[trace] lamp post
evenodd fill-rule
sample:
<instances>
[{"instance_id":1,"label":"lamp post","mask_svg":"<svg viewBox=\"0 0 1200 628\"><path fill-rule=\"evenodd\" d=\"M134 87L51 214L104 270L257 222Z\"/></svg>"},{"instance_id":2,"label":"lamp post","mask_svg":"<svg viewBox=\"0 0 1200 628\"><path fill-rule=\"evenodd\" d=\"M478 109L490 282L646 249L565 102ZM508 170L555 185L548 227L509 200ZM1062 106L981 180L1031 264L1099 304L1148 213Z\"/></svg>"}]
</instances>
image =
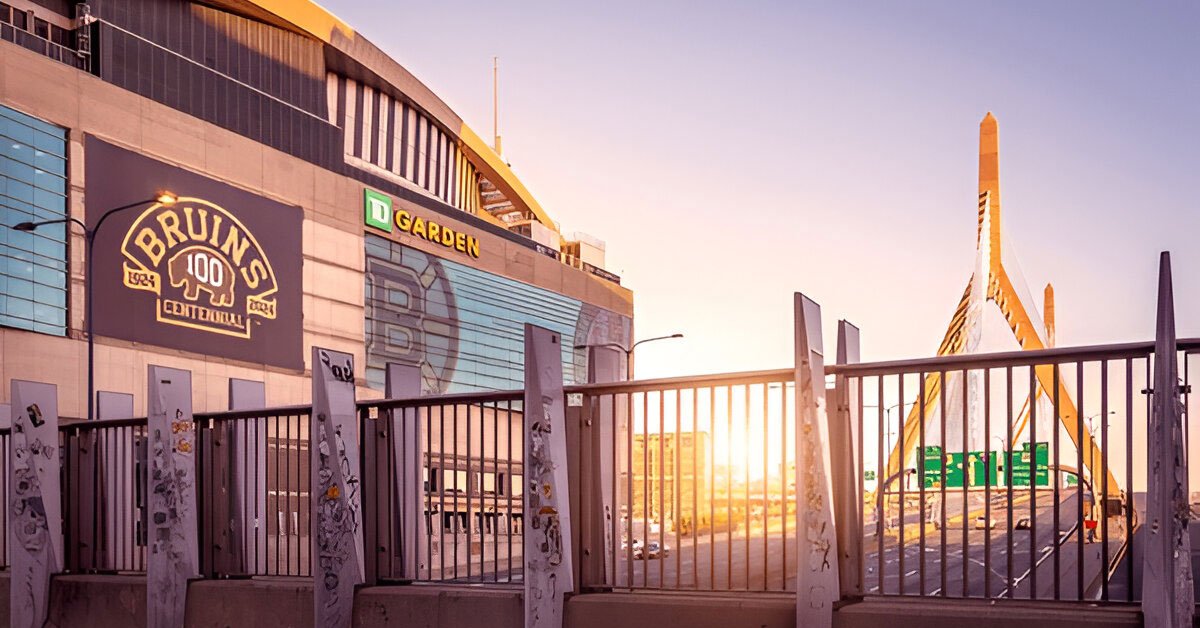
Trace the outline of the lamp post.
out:
<instances>
[{"instance_id":1,"label":"lamp post","mask_svg":"<svg viewBox=\"0 0 1200 628\"><path fill-rule=\"evenodd\" d=\"M632 363L632 359L633 351L640 345L650 342L669 339L682 338L682 333L672 334L644 339L636 342L627 348L617 343L605 343L593 345L589 344L577 344L573 348L577 350L584 349L591 347L605 347L614 348L624 352L626 357L627 369L627 380L633 380Z\"/></svg>"},{"instance_id":2,"label":"lamp post","mask_svg":"<svg viewBox=\"0 0 1200 628\"><path fill-rule=\"evenodd\" d=\"M24 222L11 226L15 231L32 232L43 226L65 223L74 223L80 226L85 236L86 257L85 268L85 321L88 349L88 385L87 416L88 420L95 420L94 344L93 321L93 291L94 283L92 279L95 237L105 220L112 215L132 208L151 203L157 203L167 207L172 206L179 200L174 194L165 191L157 193L153 198L142 200L110 209L101 214L93 227L89 229L83 221L71 216L65 218L33 222Z\"/></svg>"}]
</instances>

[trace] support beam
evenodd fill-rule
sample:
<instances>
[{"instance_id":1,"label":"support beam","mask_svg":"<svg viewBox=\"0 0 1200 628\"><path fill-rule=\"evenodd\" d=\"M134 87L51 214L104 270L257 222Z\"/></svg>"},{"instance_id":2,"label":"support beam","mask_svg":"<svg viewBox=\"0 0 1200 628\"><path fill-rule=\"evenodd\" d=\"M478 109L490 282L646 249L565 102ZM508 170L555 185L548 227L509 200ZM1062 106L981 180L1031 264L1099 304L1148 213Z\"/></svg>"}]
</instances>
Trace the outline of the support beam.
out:
<instances>
[{"instance_id":1,"label":"support beam","mask_svg":"<svg viewBox=\"0 0 1200 628\"><path fill-rule=\"evenodd\" d=\"M364 582L363 536L358 477L360 462L356 420L355 391L355 373L352 354L312 347L312 414L309 425L310 476L312 517L310 533L314 583L314 625L330 628L350 628L352 617L355 586Z\"/></svg>"},{"instance_id":2,"label":"support beam","mask_svg":"<svg viewBox=\"0 0 1200 628\"><path fill-rule=\"evenodd\" d=\"M860 457L861 435L859 397L860 380L839 375L835 379L836 407L832 409L830 424L831 431L830 450L841 452L833 466L833 484L839 560L840 596L843 599L863 596L862 549L862 518L863 498L861 480L862 461ZM859 328L842 319L838 325L837 365L857 364L860 360Z\"/></svg>"},{"instance_id":3,"label":"support beam","mask_svg":"<svg viewBox=\"0 0 1200 628\"><path fill-rule=\"evenodd\" d=\"M796 530L798 554L796 625L808 628L831 628L833 606L840 598L839 566L828 447L831 431L825 405L824 362L821 329L820 306L800 293L796 293L794 301L795 313L795 384L797 428L796 433L796 493L797 497Z\"/></svg>"},{"instance_id":4,"label":"support beam","mask_svg":"<svg viewBox=\"0 0 1200 628\"><path fill-rule=\"evenodd\" d=\"M148 471L144 495L148 496L149 531L147 553L147 628L171 628L184 625L188 579L200 576L197 533L195 450L196 444L193 417L191 375L190 371L150 365L148 376Z\"/></svg>"},{"instance_id":5,"label":"support beam","mask_svg":"<svg viewBox=\"0 0 1200 628\"><path fill-rule=\"evenodd\" d=\"M10 555L10 626L42 626L47 619L51 575L63 569L63 545L61 509L57 390L55 385L14 379L11 383L12 427L8 449L7 544Z\"/></svg>"},{"instance_id":6,"label":"support beam","mask_svg":"<svg viewBox=\"0 0 1200 628\"><path fill-rule=\"evenodd\" d=\"M525 329L524 462L525 467L524 584L525 628L562 628L565 619L564 606L565 595L574 590L571 546L572 530L569 508L566 437L561 337L558 333L526 323Z\"/></svg>"}]
</instances>

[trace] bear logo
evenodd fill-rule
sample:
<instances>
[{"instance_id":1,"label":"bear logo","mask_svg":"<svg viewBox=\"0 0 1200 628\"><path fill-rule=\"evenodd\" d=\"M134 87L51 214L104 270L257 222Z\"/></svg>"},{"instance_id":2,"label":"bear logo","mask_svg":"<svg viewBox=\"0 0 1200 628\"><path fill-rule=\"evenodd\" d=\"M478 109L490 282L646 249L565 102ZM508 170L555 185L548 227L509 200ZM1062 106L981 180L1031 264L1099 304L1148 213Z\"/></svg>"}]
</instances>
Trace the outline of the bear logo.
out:
<instances>
[{"instance_id":1,"label":"bear logo","mask_svg":"<svg viewBox=\"0 0 1200 628\"><path fill-rule=\"evenodd\" d=\"M168 262L168 270L171 287L184 287L184 295L188 300L198 301L201 289L209 294L209 303L216 307L225 307L232 306L234 302L234 271L231 265L224 257L208 247L200 246L191 246L177 252Z\"/></svg>"}]
</instances>

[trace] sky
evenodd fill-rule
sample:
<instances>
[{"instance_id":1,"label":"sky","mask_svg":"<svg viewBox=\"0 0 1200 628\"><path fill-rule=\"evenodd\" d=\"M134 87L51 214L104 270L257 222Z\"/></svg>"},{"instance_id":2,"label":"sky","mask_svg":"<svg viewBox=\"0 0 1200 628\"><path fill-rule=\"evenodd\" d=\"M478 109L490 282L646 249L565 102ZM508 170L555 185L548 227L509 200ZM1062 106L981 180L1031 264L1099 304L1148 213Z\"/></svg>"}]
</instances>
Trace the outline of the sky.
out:
<instances>
[{"instance_id":1,"label":"sky","mask_svg":"<svg viewBox=\"0 0 1200 628\"><path fill-rule=\"evenodd\" d=\"M607 265L634 293L637 338L683 332L685 338L643 345L637 352L638 378L792 366L792 293L801 290L823 306L827 356L833 356L835 322L843 317L861 327L864 360L933 356L973 268L976 220L978 123L989 110L999 119L1003 224L1033 294L1054 283L1059 346L1152 339L1158 253L1171 250L1179 333L1200 336L1200 212L1192 194L1198 169L1200 78L1200 4L1192 2L916 3L488 2L424 3L324 0L323 4L416 75L483 137L492 135L491 62L500 57L500 127L507 161L565 233L582 231L607 241Z\"/></svg>"}]
</instances>

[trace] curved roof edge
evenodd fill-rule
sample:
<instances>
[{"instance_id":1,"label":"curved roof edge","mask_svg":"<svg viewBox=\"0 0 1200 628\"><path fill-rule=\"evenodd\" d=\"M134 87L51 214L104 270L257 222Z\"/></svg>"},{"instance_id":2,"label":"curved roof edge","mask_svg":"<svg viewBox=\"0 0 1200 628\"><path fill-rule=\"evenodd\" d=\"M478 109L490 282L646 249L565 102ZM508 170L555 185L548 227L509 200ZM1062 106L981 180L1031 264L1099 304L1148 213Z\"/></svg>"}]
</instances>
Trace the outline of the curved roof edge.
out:
<instances>
[{"instance_id":1,"label":"curved roof edge","mask_svg":"<svg viewBox=\"0 0 1200 628\"><path fill-rule=\"evenodd\" d=\"M526 209L540 222L557 232L559 228L503 159L481 138L438 96L405 68L335 15L311 0L209 0L211 4L218 5L319 40L347 57L352 64L360 66L409 98L453 133L457 133L462 148L471 157L475 167L513 203Z\"/></svg>"}]
</instances>

